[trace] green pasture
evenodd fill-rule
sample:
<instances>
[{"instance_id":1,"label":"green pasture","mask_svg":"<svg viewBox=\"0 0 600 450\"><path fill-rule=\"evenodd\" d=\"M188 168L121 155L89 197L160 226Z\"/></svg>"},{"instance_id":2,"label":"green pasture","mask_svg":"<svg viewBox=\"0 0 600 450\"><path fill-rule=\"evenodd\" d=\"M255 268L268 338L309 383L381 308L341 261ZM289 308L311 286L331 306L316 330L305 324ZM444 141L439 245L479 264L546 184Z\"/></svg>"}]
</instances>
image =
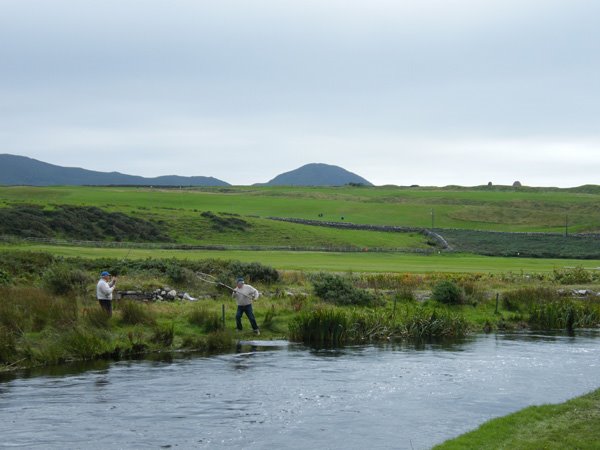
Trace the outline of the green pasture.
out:
<instances>
[{"instance_id":1,"label":"green pasture","mask_svg":"<svg viewBox=\"0 0 600 450\"><path fill-rule=\"evenodd\" d=\"M55 255L71 257L99 258L104 257L136 259L153 258L173 258L195 260L212 258L252 262L256 261L283 270L302 270L307 271L417 273L439 272L516 273L547 273L557 269L580 266L590 270L600 270L600 260L521 258L491 257L467 254L450 254L446 253L427 255L406 253L340 252L271 251L231 250L222 251L208 250L123 249L62 246L30 244L24 245L15 245L1 244L0 249L11 250L43 251Z\"/></svg>"},{"instance_id":2,"label":"green pasture","mask_svg":"<svg viewBox=\"0 0 600 450\"><path fill-rule=\"evenodd\" d=\"M273 216L384 225L492 230L501 231L563 231L567 222L571 233L600 230L600 192L596 189L589 190L526 188L521 189L495 188L462 188L456 187L436 188L368 187L248 187L174 189L130 187L0 187L0 205L21 202L36 203L45 205L60 204L92 206L170 221L175 216L191 216L202 211L226 212L247 216L267 217Z\"/></svg>"}]
</instances>

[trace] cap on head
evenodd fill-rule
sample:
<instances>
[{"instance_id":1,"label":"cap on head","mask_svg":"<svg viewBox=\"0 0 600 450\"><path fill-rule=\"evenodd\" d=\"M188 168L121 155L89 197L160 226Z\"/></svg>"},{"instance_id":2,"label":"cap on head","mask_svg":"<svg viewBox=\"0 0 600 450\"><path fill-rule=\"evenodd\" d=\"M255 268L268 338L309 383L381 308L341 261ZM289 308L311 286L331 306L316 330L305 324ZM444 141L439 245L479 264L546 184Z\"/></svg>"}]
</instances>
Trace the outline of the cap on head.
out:
<instances>
[{"instance_id":1,"label":"cap on head","mask_svg":"<svg viewBox=\"0 0 600 450\"><path fill-rule=\"evenodd\" d=\"M108 271L104 271L101 273L101 277L110 276L110 273Z\"/></svg>"},{"instance_id":2,"label":"cap on head","mask_svg":"<svg viewBox=\"0 0 600 450\"><path fill-rule=\"evenodd\" d=\"M244 283L244 279L242 277L238 277L240 278L237 278L236 282L239 283Z\"/></svg>"}]
</instances>

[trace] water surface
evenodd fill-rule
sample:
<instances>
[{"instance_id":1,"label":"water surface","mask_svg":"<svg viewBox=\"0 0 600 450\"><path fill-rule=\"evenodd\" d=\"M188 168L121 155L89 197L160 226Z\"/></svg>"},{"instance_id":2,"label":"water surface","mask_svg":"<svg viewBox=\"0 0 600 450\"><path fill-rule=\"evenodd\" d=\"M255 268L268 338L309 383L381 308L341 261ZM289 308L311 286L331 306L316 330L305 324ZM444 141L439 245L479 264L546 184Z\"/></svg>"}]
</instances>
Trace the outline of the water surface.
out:
<instances>
[{"instance_id":1,"label":"water surface","mask_svg":"<svg viewBox=\"0 0 600 450\"><path fill-rule=\"evenodd\" d=\"M127 448L194 448L303 449L308 448L339 449L425 449L471 429L491 418L504 415L529 405L560 402L599 387L600 335L595 331L574 336L544 336L532 334L476 336L452 345L400 345L351 347L338 350L313 350L297 345L263 348L242 347L238 353L218 356L177 358L169 361L135 361L98 363L82 372L73 369L71 373L44 373L0 382L0 446L43 449L88 448L106 449Z\"/></svg>"}]
</instances>

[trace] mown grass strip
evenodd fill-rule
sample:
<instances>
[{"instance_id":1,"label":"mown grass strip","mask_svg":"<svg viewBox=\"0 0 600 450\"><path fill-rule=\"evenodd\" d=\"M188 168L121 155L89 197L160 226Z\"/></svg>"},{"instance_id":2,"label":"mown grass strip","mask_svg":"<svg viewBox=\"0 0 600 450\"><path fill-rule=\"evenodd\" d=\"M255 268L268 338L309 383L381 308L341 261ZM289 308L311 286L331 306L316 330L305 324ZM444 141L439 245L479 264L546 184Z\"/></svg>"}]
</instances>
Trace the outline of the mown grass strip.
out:
<instances>
[{"instance_id":1,"label":"mown grass strip","mask_svg":"<svg viewBox=\"0 0 600 450\"><path fill-rule=\"evenodd\" d=\"M507 416L488 421L475 430L436 446L434 450L533 450L596 449L600 448L600 389L593 392L560 404L554 405L532 406Z\"/></svg>"},{"instance_id":2,"label":"mown grass strip","mask_svg":"<svg viewBox=\"0 0 600 450\"><path fill-rule=\"evenodd\" d=\"M239 260L245 262L257 261L285 270L331 271L338 272L404 272L413 273L450 272L454 273L463 272L494 273L509 272L521 273L547 273L559 268L581 266L589 270L600 270L600 260L555 259L539 258L517 258L491 257L468 254L441 254L427 255L392 253L369 253L292 252L284 251L258 251L160 250L92 248L43 245L5 245L0 245L0 250L40 251L59 256L94 258L102 258L106 257L134 259L156 258L167 259L172 258L193 260L214 258L218 259Z\"/></svg>"}]
</instances>

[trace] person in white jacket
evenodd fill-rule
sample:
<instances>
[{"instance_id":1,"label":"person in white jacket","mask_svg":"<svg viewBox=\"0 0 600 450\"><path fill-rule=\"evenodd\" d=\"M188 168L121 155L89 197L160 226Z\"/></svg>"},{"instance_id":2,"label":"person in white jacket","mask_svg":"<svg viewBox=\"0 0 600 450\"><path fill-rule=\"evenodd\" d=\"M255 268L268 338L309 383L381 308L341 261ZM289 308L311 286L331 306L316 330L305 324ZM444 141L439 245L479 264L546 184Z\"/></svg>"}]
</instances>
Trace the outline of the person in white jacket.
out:
<instances>
[{"instance_id":1,"label":"person in white jacket","mask_svg":"<svg viewBox=\"0 0 600 450\"><path fill-rule=\"evenodd\" d=\"M113 292L115 288L116 282L116 276L111 281L111 276L109 272L103 271L97 285L96 294L101 307L111 318L112 314L112 306Z\"/></svg>"},{"instance_id":2,"label":"person in white jacket","mask_svg":"<svg viewBox=\"0 0 600 450\"><path fill-rule=\"evenodd\" d=\"M252 302L259 297L259 293L255 288L250 285L245 283L243 278L237 278L237 285L235 289L233 289L232 295L236 300L237 305L236 322L237 329L241 331L242 329L242 324L241 319L243 314L245 313L249 320L253 330L258 336L260 333L253 311Z\"/></svg>"}]
</instances>

